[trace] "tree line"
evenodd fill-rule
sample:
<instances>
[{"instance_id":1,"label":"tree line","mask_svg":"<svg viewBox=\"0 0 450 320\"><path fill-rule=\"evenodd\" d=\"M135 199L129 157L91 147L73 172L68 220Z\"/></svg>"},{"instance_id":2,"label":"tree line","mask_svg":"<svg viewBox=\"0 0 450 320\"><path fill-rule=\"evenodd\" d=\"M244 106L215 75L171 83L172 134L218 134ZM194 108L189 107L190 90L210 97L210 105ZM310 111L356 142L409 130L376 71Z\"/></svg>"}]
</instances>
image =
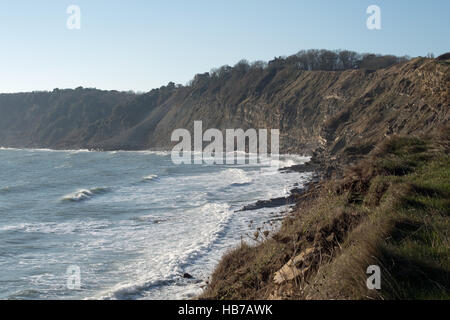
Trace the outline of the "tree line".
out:
<instances>
[{"instance_id":1,"label":"tree line","mask_svg":"<svg viewBox=\"0 0 450 320\"><path fill-rule=\"evenodd\" d=\"M400 56L365 53L359 53L347 50L325 50L311 49L309 50L302 50L293 55L276 57L269 62L261 61L250 62L244 59L233 66L225 65L218 68L214 68L209 72L198 74L186 85L190 86L198 84L208 79L223 79L233 75L244 75L249 72L253 71L264 70L268 68L281 68L288 67L306 71L340 71L352 69L361 69L376 70L386 68L390 66L411 60L409 56Z\"/></svg>"}]
</instances>

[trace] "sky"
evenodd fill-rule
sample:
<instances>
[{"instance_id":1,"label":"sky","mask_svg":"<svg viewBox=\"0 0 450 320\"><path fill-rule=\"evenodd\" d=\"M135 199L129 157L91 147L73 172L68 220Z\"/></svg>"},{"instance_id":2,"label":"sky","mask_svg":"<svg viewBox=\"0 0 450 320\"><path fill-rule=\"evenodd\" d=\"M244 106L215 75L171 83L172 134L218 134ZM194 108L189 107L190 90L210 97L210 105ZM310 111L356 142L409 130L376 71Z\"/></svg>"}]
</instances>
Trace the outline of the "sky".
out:
<instances>
[{"instance_id":1,"label":"sky","mask_svg":"<svg viewBox=\"0 0 450 320\"><path fill-rule=\"evenodd\" d=\"M450 1L446 0L307 0L147 0L0 0L0 92L20 92L60 88L93 87L101 89L145 92L171 82L185 84L195 75L226 64L233 65L244 58L250 61L272 59L276 56L291 55L303 49L348 49L353 51L400 55L425 56L431 52L437 56L450 50ZM369 16L366 11L370 5L378 5L381 11L381 30L369 30L365 24ZM66 24L71 15L66 12L70 4L80 7L80 29L69 29Z\"/></svg>"}]
</instances>

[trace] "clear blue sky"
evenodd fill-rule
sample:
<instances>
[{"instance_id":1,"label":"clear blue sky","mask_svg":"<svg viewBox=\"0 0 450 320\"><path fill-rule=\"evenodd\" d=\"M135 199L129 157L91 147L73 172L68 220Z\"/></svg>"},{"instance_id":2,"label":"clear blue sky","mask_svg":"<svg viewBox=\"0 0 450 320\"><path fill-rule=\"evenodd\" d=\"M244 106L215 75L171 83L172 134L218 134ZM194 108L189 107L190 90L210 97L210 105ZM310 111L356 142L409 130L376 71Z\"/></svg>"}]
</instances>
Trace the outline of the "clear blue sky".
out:
<instances>
[{"instance_id":1,"label":"clear blue sky","mask_svg":"<svg viewBox=\"0 0 450 320\"><path fill-rule=\"evenodd\" d=\"M226 64L232 65L242 58L250 60L269 60L276 56L293 54L302 49L349 49L354 51L417 56L433 52L436 56L450 50L450 0L341 0L271 0L175 0L167 1L145 0L0 0L0 92L11 92L41 90L51 90L55 88L94 87L105 89L147 91L172 81L184 84L196 74ZM366 27L366 8L373 3L381 8L382 30L369 31ZM69 15L65 12L70 4L78 5L81 10L81 30L68 30L65 24Z\"/></svg>"}]
</instances>

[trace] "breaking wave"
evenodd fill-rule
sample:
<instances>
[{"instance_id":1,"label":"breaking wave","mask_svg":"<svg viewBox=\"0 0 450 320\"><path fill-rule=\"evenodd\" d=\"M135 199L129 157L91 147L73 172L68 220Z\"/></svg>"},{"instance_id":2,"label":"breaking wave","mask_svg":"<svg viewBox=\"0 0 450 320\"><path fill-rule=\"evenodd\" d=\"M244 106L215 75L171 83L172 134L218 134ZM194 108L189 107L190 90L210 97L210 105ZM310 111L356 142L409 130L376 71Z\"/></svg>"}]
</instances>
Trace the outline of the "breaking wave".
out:
<instances>
[{"instance_id":1,"label":"breaking wave","mask_svg":"<svg viewBox=\"0 0 450 320\"><path fill-rule=\"evenodd\" d=\"M142 181L149 181L154 180L158 178L158 175L152 174L145 176L142 178Z\"/></svg>"},{"instance_id":2,"label":"breaking wave","mask_svg":"<svg viewBox=\"0 0 450 320\"><path fill-rule=\"evenodd\" d=\"M62 200L65 201L76 202L89 200L93 198L94 196L99 195L106 193L110 191L110 189L108 188L98 187L100 188L85 189L81 189L73 193L64 196Z\"/></svg>"},{"instance_id":3,"label":"breaking wave","mask_svg":"<svg viewBox=\"0 0 450 320\"><path fill-rule=\"evenodd\" d=\"M137 279L116 284L115 286L90 298L92 299L117 300L132 299L142 299L148 294L150 289L155 289L156 287L172 285L186 285L187 282L194 281L198 281L199 279L188 280L181 277L185 271L185 268L195 263L198 259L212 251L214 244L222 238L233 213L230 209L230 205L217 203L209 203L190 211L199 213L203 220L202 230L198 230L197 237L192 239L188 245L180 250L164 254L160 257L159 261L155 261L156 264L161 264L161 272L153 270L148 270ZM188 209L187 214L191 213Z\"/></svg>"}]
</instances>

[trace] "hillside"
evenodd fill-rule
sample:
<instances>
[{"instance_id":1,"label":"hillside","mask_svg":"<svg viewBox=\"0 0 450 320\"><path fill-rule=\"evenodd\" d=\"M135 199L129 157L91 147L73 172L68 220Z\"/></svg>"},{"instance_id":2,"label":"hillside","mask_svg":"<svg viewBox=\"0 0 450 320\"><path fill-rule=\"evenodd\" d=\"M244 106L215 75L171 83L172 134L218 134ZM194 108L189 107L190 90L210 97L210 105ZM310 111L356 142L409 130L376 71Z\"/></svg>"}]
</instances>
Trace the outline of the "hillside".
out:
<instances>
[{"instance_id":1,"label":"hillside","mask_svg":"<svg viewBox=\"0 0 450 320\"><path fill-rule=\"evenodd\" d=\"M431 59L418 58L376 70L364 68L332 71L314 70L308 71L299 67L299 62L290 63L288 58L272 61L267 65L253 65L239 64L234 67L224 67L214 72L197 75L188 86L170 84L142 95L93 89L57 90L45 92L0 95L0 145L4 147L33 147L65 149L84 148L107 149L128 149L169 148L171 131L178 128L192 128L194 120L203 120L203 128L279 128L281 133L281 152L295 152L310 153L314 150L326 150L329 155L351 152L353 145L364 146L369 151L377 141L395 133L408 134L433 130L437 126L448 121L449 115L449 62Z\"/></svg>"},{"instance_id":2,"label":"hillside","mask_svg":"<svg viewBox=\"0 0 450 320\"><path fill-rule=\"evenodd\" d=\"M413 137L392 136L378 145L367 158L361 160L355 165L345 167L344 174L338 179L324 180L300 198L296 209L283 222L281 230L272 235L256 234L260 241L258 246L249 246L245 242L222 258L201 298L208 299L449 299L450 295L450 200L450 126L431 136ZM372 265L379 265L381 273L381 290L369 290L366 285L367 268Z\"/></svg>"}]
</instances>

